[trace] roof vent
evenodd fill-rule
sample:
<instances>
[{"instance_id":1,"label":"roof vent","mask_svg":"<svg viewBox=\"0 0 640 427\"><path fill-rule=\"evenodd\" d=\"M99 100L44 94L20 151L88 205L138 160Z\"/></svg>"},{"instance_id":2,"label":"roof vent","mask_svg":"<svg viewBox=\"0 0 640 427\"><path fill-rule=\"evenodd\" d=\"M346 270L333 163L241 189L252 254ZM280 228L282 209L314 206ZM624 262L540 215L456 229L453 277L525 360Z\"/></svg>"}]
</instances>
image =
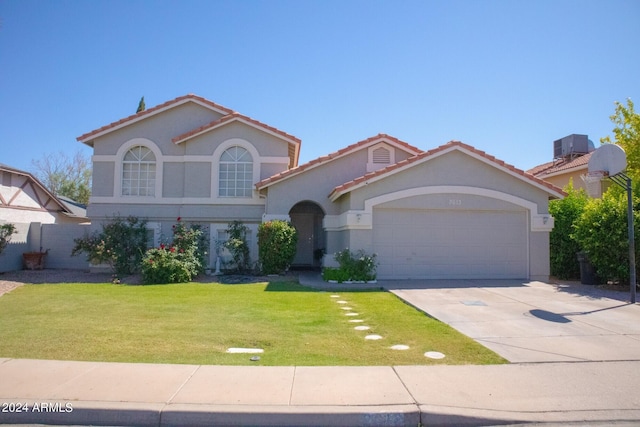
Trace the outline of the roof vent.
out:
<instances>
[{"instance_id":1,"label":"roof vent","mask_svg":"<svg viewBox=\"0 0 640 427\"><path fill-rule=\"evenodd\" d=\"M558 140L554 141L553 145L554 153L554 159L573 157L578 157L595 150L593 142L589 140L587 135L572 134Z\"/></svg>"}]
</instances>

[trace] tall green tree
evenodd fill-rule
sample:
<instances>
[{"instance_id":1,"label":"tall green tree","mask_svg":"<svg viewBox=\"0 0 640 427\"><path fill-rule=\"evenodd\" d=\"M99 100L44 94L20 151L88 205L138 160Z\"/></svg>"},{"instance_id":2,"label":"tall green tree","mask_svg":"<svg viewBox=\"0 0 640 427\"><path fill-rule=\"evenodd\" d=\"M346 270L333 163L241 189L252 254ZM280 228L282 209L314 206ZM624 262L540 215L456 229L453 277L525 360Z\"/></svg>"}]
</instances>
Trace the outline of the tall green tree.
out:
<instances>
[{"instance_id":1,"label":"tall green tree","mask_svg":"<svg viewBox=\"0 0 640 427\"><path fill-rule=\"evenodd\" d=\"M143 95L139 102L138 109L137 107L136 113L141 113L139 112L145 111L146 107L144 99L144 97Z\"/></svg>"},{"instance_id":2,"label":"tall green tree","mask_svg":"<svg viewBox=\"0 0 640 427\"><path fill-rule=\"evenodd\" d=\"M634 109L634 104L631 99L627 99L626 106L619 102L615 101L615 113L610 118L615 125L613 132L613 140L609 135L601 139L601 143L615 143L622 147L625 151L627 156L627 172L636 182L640 177L640 114L636 113Z\"/></svg>"},{"instance_id":3,"label":"tall green tree","mask_svg":"<svg viewBox=\"0 0 640 427\"><path fill-rule=\"evenodd\" d=\"M33 173L55 196L64 196L83 204L88 204L89 199L91 192L91 184L92 172L90 159L83 152L79 150L71 157L64 152L60 152L52 154L44 154L41 159L32 160Z\"/></svg>"}]
</instances>

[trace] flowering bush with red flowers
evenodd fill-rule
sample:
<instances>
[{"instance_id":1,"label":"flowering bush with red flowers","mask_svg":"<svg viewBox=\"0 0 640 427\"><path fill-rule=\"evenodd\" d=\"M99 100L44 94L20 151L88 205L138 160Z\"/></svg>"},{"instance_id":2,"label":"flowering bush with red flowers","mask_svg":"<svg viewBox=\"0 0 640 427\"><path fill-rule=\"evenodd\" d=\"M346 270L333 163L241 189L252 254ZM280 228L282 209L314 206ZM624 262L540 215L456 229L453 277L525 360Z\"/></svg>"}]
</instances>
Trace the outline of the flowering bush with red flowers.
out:
<instances>
[{"instance_id":1,"label":"flowering bush with red flowers","mask_svg":"<svg viewBox=\"0 0 640 427\"><path fill-rule=\"evenodd\" d=\"M202 229L199 225L186 226L179 216L177 224L173 226L173 239L171 244L161 244L160 247L148 250L142 262L142 269L143 281L148 284L155 283L181 283L188 282L205 268L206 244L206 236Z\"/></svg>"}]
</instances>

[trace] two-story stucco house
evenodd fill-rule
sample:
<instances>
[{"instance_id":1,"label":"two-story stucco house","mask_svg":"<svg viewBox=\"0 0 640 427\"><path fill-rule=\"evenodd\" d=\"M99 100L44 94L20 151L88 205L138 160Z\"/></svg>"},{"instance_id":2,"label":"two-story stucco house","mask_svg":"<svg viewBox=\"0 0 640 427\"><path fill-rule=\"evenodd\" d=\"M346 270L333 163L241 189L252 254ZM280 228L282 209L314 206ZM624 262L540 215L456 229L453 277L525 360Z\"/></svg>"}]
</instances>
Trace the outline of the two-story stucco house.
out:
<instances>
[{"instance_id":1,"label":"two-story stucco house","mask_svg":"<svg viewBox=\"0 0 640 427\"><path fill-rule=\"evenodd\" d=\"M186 95L79 136L79 141L93 147L93 190L87 214L95 225L117 215L146 217L156 239L169 235L176 218L208 225L213 245L222 238L230 220L242 220L249 228L253 260L257 259L256 227L265 219L290 219L300 235L294 265L309 266L322 262L317 255L325 251L324 264L331 265L334 253L345 248L378 254L378 278L498 278L547 279L549 274L549 234L554 222L548 211L548 199L564 197L562 190L466 144L453 141L427 152L383 133L355 143L328 155L298 166L301 140L291 135L195 95ZM216 262L212 252L210 263Z\"/></svg>"}]
</instances>

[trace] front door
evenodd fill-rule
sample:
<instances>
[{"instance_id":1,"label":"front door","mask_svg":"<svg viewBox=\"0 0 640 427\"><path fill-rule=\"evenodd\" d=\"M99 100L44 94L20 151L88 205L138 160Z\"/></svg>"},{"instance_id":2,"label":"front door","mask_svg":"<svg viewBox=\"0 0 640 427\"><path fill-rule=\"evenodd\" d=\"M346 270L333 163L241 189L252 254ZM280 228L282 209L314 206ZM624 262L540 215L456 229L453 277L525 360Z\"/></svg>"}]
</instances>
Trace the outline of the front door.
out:
<instances>
[{"instance_id":1,"label":"front door","mask_svg":"<svg viewBox=\"0 0 640 427\"><path fill-rule=\"evenodd\" d=\"M298 266L314 266L321 260L316 258L315 254L325 247L324 231L322 227L322 223L324 216L324 212L318 204L308 201L298 203L292 207L289 213L292 225L296 228L298 237L296 254L293 261L293 265Z\"/></svg>"},{"instance_id":2,"label":"front door","mask_svg":"<svg viewBox=\"0 0 640 427\"><path fill-rule=\"evenodd\" d=\"M293 263L295 265L313 265L314 261L313 253L314 251L314 214L301 213L297 214L291 214L291 218L292 222L296 228L298 235L296 254Z\"/></svg>"}]
</instances>

